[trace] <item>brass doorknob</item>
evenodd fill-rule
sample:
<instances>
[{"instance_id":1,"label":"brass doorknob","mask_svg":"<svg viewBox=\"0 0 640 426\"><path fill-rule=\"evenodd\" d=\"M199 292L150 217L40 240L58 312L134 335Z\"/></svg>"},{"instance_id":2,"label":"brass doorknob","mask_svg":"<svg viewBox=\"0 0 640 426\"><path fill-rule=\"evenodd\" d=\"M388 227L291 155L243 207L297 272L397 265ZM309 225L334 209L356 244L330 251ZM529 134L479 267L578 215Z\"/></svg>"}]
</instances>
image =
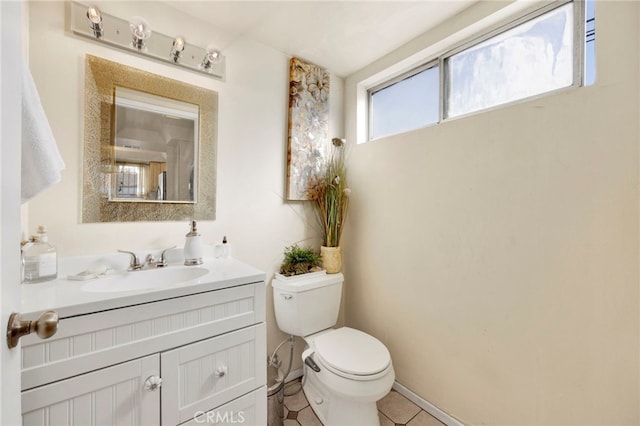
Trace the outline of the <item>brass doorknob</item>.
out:
<instances>
[{"instance_id":1,"label":"brass doorknob","mask_svg":"<svg viewBox=\"0 0 640 426\"><path fill-rule=\"evenodd\" d=\"M27 335L34 332L42 339L48 338L54 335L57 331L59 318L57 313L54 311L48 311L41 314L37 320L30 321L26 320L22 320L20 314L13 312L9 318L7 329L7 343L9 348L13 348L17 346L20 337Z\"/></svg>"}]
</instances>

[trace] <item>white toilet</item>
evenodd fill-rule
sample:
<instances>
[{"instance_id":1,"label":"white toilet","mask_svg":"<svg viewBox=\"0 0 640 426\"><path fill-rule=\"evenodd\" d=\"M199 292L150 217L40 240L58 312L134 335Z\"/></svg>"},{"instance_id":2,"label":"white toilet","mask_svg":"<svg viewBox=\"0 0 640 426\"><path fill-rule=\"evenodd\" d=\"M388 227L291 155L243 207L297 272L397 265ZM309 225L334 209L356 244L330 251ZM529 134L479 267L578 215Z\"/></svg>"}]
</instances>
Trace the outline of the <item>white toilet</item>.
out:
<instances>
[{"instance_id":1,"label":"white toilet","mask_svg":"<svg viewBox=\"0 0 640 426\"><path fill-rule=\"evenodd\" d=\"M325 426L342 425L379 425L376 402L390 392L395 376L389 352L379 340L363 332L347 327L332 329L337 321L344 278L342 274L314 274L290 279L277 277L272 281L276 319L279 327L285 333L303 337L307 344L302 356L304 364L303 390L315 413Z\"/></svg>"}]
</instances>

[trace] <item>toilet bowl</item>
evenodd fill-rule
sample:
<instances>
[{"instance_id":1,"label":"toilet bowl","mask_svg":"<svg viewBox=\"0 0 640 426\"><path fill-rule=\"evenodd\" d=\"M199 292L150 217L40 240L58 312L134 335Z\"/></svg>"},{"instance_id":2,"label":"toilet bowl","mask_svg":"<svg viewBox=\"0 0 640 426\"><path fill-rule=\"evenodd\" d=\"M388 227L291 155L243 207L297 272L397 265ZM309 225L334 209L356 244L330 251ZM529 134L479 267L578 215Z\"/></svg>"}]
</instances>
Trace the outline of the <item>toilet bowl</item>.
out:
<instances>
[{"instance_id":1,"label":"toilet bowl","mask_svg":"<svg viewBox=\"0 0 640 426\"><path fill-rule=\"evenodd\" d=\"M305 338L308 346L303 353L303 360L311 356L319 368L318 372L305 364L303 383L303 389L312 408L324 425L377 425L379 421L377 411L376 402L387 394L392 387L395 377L389 353L385 346L372 336L355 329L344 327L319 333Z\"/></svg>"},{"instance_id":2,"label":"toilet bowl","mask_svg":"<svg viewBox=\"0 0 640 426\"><path fill-rule=\"evenodd\" d=\"M302 355L304 365L303 380L303 390L313 410L325 426L340 425L380 425L376 402L389 392L393 384L395 375L389 351L378 339L361 331L347 327L333 329L337 319L343 280L342 274L330 274L292 280L277 278L272 281L276 318L279 328L286 333L302 337L307 345Z\"/></svg>"}]
</instances>

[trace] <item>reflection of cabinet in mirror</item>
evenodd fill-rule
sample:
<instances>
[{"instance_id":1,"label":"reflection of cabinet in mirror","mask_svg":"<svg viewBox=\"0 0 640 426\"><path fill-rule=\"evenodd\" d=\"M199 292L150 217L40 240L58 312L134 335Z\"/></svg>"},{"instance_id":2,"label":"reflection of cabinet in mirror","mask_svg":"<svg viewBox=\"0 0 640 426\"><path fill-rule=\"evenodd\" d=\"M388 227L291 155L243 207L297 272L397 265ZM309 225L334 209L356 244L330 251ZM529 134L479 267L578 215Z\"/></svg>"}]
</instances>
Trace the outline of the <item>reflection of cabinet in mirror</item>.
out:
<instances>
[{"instance_id":1,"label":"reflection of cabinet in mirror","mask_svg":"<svg viewBox=\"0 0 640 426\"><path fill-rule=\"evenodd\" d=\"M196 187L198 144L198 106L178 101L120 87L115 87L115 127L113 144L114 148L114 165L109 196L109 201L184 202L191 203L196 201L194 196Z\"/></svg>"}]
</instances>

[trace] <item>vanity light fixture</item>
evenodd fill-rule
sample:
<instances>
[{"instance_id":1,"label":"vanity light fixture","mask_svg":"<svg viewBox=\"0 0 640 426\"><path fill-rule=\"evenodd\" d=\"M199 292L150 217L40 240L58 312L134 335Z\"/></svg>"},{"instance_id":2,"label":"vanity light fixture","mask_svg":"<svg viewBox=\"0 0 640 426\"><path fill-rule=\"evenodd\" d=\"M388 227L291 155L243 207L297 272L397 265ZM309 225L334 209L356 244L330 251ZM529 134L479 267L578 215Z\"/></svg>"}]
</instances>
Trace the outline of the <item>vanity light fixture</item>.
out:
<instances>
[{"instance_id":1,"label":"vanity light fixture","mask_svg":"<svg viewBox=\"0 0 640 426\"><path fill-rule=\"evenodd\" d=\"M139 16L133 16L129 22L130 30L132 34L132 41L133 47L139 50L143 49L145 44L145 40L151 36L151 28L148 22L143 18Z\"/></svg>"},{"instance_id":2,"label":"vanity light fixture","mask_svg":"<svg viewBox=\"0 0 640 426\"><path fill-rule=\"evenodd\" d=\"M71 29L74 34L88 38L96 42L123 50L135 54L145 56L164 63L183 68L221 80L225 80L226 69L226 61L220 50L213 47L204 48L188 43L184 35L170 36L154 31L151 35L151 26L148 21L141 16L135 16L129 20L110 15L94 6L89 6L72 0L70 9L70 17Z\"/></svg>"},{"instance_id":3,"label":"vanity light fixture","mask_svg":"<svg viewBox=\"0 0 640 426\"><path fill-rule=\"evenodd\" d=\"M213 65L220 59L221 53L215 46L209 45L206 50L206 53L204 57L201 65L204 70L209 71Z\"/></svg>"},{"instance_id":4,"label":"vanity light fixture","mask_svg":"<svg viewBox=\"0 0 640 426\"><path fill-rule=\"evenodd\" d=\"M90 27L95 37L98 38L102 37L102 16L100 11L96 6L92 6L87 9L86 16L90 23Z\"/></svg>"},{"instance_id":5,"label":"vanity light fixture","mask_svg":"<svg viewBox=\"0 0 640 426\"><path fill-rule=\"evenodd\" d=\"M176 63L179 61L181 53L184 51L185 45L185 41L184 37L180 36L177 36L174 40L172 44L172 46L170 54L170 58Z\"/></svg>"}]
</instances>

